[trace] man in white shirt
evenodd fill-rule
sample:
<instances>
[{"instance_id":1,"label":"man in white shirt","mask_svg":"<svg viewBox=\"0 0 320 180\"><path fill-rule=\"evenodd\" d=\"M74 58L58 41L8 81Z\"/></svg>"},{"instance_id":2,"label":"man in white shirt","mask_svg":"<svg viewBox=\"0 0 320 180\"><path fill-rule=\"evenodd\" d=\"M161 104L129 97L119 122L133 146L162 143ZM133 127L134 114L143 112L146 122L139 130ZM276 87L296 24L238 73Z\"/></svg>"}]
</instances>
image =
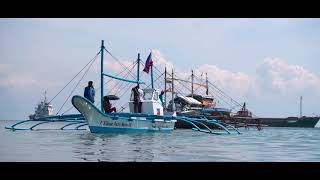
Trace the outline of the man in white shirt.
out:
<instances>
[{"instance_id":1,"label":"man in white shirt","mask_svg":"<svg viewBox=\"0 0 320 180\"><path fill-rule=\"evenodd\" d=\"M139 87L139 85L137 86L139 94L139 98L138 103L139 101L138 108L138 112L141 113L142 111L142 105L144 98L143 100L144 93Z\"/></svg>"}]
</instances>

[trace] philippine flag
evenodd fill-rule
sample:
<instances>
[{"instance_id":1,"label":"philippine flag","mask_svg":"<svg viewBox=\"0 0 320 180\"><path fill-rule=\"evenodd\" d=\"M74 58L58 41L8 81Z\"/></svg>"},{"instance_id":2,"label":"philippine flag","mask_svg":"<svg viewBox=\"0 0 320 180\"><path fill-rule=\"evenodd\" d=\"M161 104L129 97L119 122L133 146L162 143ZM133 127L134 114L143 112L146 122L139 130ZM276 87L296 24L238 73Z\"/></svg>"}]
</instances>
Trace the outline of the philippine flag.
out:
<instances>
[{"instance_id":1,"label":"philippine flag","mask_svg":"<svg viewBox=\"0 0 320 180\"><path fill-rule=\"evenodd\" d=\"M144 72L149 73L150 68L153 64L152 57L151 53L150 53L147 59L145 64L145 68L143 70Z\"/></svg>"}]
</instances>

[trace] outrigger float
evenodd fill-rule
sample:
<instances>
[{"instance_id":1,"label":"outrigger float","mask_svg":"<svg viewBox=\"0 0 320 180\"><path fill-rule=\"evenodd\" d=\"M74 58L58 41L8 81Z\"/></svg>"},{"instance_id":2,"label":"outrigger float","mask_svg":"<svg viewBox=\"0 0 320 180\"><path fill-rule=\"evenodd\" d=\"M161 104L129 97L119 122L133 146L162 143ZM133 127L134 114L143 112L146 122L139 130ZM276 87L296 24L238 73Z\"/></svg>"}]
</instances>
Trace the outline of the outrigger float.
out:
<instances>
[{"instance_id":1,"label":"outrigger float","mask_svg":"<svg viewBox=\"0 0 320 180\"><path fill-rule=\"evenodd\" d=\"M47 124L55 122L66 123L63 126L56 129L65 130L85 130L83 127L87 126L91 133L125 133L136 132L140 133L151 132L171 132L175 130L175 125L177 121L185 122L193 126L193 130L206 133L215 134L230 134L234 132L237 134L241 134L238 129L228 124L220 122L214 119L204 119L192 118L181 116L176 116L175 113L168 115L164 113L162 104L159 98L159 90L153 88L153 66L151 66L151 88L142 89L144 93L144 98L142 110L142 113L134 113L133 101L129 101L129 106L130 112L126 113L125 112L113 113L105 113L103 108L104 92L104 76L121 81L137 84L146 84L139 79L140 63L140 58L138 53L137 80L132 80L117 76L104 73L103 68L104 58L103 60L104 51L108 52L111 56L110 52L105 49L103 39L102 42L101 49L99 53L101 56L101 71L100 75L101 81L101 109L99 109L87 99L78 95L73 96L71 101L73 105L81 114L75 114L59 116L46 116L38 119L22 121L5 128L13 130L36 130L37 127L43 124ZM19 128L16 126L32 122L38 122L29 128ZM219 128L214 130L208 127L205 123L212 124ZM174 92L172 91L172 99L174 99ZM172 109L175 109L173 102ZM173 91L173 80L172 82L172 89Z\"/></svg>"}]
</instances>

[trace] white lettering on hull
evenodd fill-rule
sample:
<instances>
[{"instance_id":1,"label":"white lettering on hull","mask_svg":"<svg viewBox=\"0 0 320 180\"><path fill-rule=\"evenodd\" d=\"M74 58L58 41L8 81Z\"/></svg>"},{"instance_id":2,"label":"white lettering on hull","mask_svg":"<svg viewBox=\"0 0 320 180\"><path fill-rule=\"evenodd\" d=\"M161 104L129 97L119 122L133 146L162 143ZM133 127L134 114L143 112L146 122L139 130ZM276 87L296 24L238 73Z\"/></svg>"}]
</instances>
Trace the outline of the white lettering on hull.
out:
<instances>
[{"instance_id":1,"label":"white lettering on hull","mask_svg":"<svg viewBox=\"0 0 320 180\"><path fill-rule=\"evenodd\" d=\"M128 123L124 122L119 122L113 121L115 122L105 121L101 120L100 123L101 126L109 126L120 127L124 127L128 128L132 127L132 125L129 121Z\"/></svg>"}]
</instances>

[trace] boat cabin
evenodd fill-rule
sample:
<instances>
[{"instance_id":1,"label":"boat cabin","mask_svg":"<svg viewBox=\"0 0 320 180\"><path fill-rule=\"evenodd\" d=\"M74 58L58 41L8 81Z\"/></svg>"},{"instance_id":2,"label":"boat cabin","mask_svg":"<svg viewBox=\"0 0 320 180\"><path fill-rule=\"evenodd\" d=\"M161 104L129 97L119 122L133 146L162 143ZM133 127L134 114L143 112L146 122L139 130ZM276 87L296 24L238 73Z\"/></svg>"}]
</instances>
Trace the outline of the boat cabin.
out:
<instances>
[{"instance_id":1,"label":"boat cabin","mask_svg":"<svg viewBox=\"0 0 320 180\"><path fill-rule=\"evenodd\" d=\"M155 89L142 89L144 95L143 97L143 101L141 111L141 113L156 115L163 115L163 107L159 97L160 93L160 91ZM135 113L134 112L133 95L131 95L129 103L129 108L131 113Z\"/></svg>"}]
</instances>

